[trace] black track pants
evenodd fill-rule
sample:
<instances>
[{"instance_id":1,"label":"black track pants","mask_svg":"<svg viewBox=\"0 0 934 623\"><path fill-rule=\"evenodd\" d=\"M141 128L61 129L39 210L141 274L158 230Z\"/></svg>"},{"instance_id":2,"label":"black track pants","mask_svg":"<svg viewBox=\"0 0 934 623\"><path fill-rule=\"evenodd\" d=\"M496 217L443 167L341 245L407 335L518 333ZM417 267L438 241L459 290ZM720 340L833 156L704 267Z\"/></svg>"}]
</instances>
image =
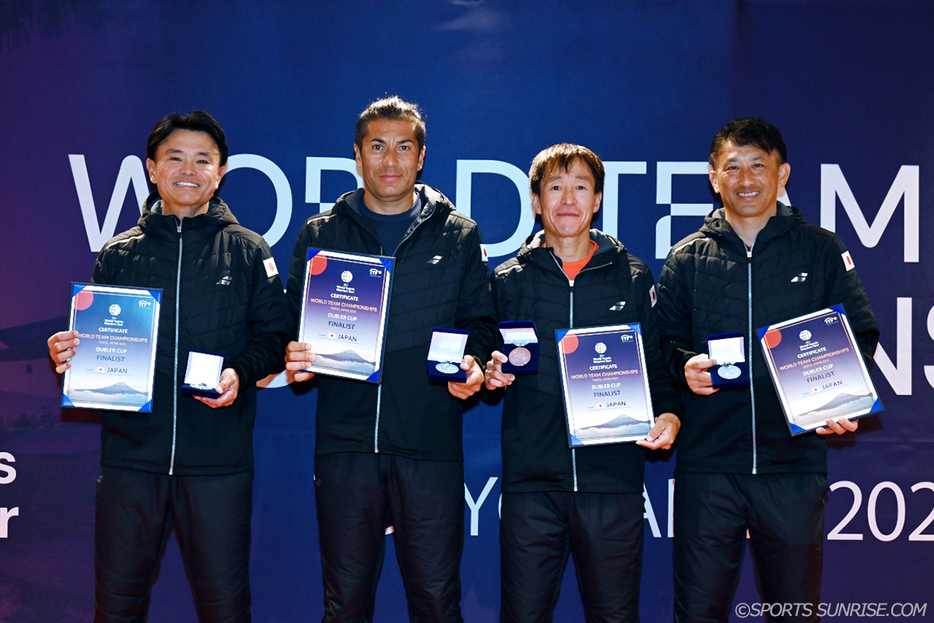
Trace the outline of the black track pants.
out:
<instances>
[{"instance_id":1,"label":"black track pants","mask_svg":"<svg viewBox=\"0 0 934 623\"><path fill-rule=\"evenodd\" d=\"M383 560L386 527L392 525L396 554L406 593L410 622L461 622L460 597L460 570L464 533L464 473L462 463L415 460L391 455L357 453L340 453L315 457L315 491L325 598L324 622L372 621L376 589Z\"/></svg>"},{"instance_id":2,"label":"black track pants","mask_svg":"<svg viewBox=\"0 0 934 623\"><path fill-rule=\"evenodd\" d=\"M639 622L639 597L643 547L643 494L609 494L558 492L503 493L500 529L502 598L500 622L544 623L552 621L569 553L573 555L586 622L591 623Z\"/></svg>"},{"instance_id":3,"label":"black track pants","mask_svg":"<svg viewBox=\"0 0 934 623\"><path fill-rule=\"evenodd\" d=\"M219 476L171 476L124 469L102 467L97 489L95 532L96 623L140 623L145 620L152 586L170 530L174 528L195 598L196 612L203 623L247 623L251 620L250 605L249 562L253 473L249 472Z\"/></svg>"},{"instance_id":4,"label":"black track pants","mask_svg":"<svg viewBox=\"0 0 934 623\"><path fill-rule=\"evenodd\" d=\"M788 616L766 617L767 621L815 621L820 595L825 498L828 487L825 475L811 473L793 474L746 475L676 473L674 508L674 540L675 620L680 623L725 622L729 619L744 553L747 528L756 575L764 604L808 604L790 608Z\"/></svg>"}]
</instances>

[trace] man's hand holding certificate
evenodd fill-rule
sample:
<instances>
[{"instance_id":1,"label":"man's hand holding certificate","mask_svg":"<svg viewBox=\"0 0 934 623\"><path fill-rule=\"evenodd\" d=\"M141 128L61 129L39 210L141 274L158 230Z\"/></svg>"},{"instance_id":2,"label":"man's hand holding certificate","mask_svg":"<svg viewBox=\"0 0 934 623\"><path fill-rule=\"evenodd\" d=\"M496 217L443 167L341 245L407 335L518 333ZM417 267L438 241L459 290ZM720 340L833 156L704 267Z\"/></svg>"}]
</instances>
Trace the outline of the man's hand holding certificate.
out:
<instances>
[{"instance_id":1,"label":"man's hand holding certificate","mask_svg":"<svg viewBox=\"0 0 934 623\"><path fill-rule=\"evenodd\" d=\"M298 342L289 344L286 361L295 362L299 352L304 353L304 361L309 364L303 371L380 383L393 269L393 258L309 248L304 287L301 319ZM297 350L297 344L309 345L310 350ZM296 373L295 365L286 368ZM304 374L296 379L303 380Z\"/></svg>"}]
</instances>

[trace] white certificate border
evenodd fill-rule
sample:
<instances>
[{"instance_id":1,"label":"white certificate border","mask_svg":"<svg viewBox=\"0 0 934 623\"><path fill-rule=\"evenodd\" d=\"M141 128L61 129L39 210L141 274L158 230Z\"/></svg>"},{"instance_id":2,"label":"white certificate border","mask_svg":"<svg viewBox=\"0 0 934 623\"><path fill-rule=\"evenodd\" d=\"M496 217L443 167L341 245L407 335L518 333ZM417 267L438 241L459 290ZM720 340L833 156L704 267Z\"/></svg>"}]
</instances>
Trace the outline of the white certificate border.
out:
<instances>
[{"instance_id":1,"label":"white certificate border","mask_svg":"<svg viewBox=\"0 0 934 623\"><path fill-rule=\"evenodd\" d=\"M149 337L151 345L150 351L149 372L147 382L147 399L143 406L139 408L95 401L73 400L68 394L71 389L71 368L65 371L63 381L62 394L63 400L67 398L71 405L61 405L71 408L83 408L146 413L151 413L154 389L154 379L158 332L161 310L161 298L162 288L152 288L73 282L69 316L69 331L74 330L77 311L74 306L76 296L81 292L88 291L96 295L115 296L134 296L141 299L150 299L153 303L154 307Z\"/></svg>"},{"instance_id":2,"label":"white certificate border","mask_svg":"<svg viewBox=\"0 0 934 623\"><path fill-rule=\"evenodd\" d=\"M645 400L645 405L648 418L646 435L655 424L654 410L650 391L640 323L630 323L628 324L593 327L564 329L556 331L556 345L558 352L559 368L569 447L573 448L618 443L634 442L645 438L645 434L623 435L608 435L597 437L590 437L585 442L574 434L579 428L573 423L574 417L571 405L566 359L561 346L561 340L569 334L579 336L583 335L602 334L617 336L632 331L636 339L638 362Z\"/></svg>"},{"instance_id":3,"label":"white certificate border","mask_svg":"<svg viewBox=\"0 0 934 623\"><path fill-rule=\"evenodd\" d=\"M844 333L852 353L856 360L863 380L872 398L872 405L868 408L857 411L844 417L851 421L882 411L875 406L880 404L878 393L874 385L842 305L835 305L760 329L760 343L769 372L783 411L790 433L794 436L813 431L825 425L827 418L801 421L797 418L804 418L808 413L797 414L790 404L770 349L765 342L765 335L772 330L782 330L826 316L836 315L840 318Z\"/></svg>"},{"instance_id":4,"label":"white certificate border","mask_svg":"<svg viewBox=\"0 0 934 623\"><path fill-rule=\"evenodd\" d=\"M313 258L319 255L329 258L371 266L378 266L385 271L383 276L379 315L381 319L379 323L376 340L379 346L374 352L374 373L363 374L314 363L307 367L306 371L342 378L357 380L379 384L382 378L382 361L385 349L385 339L389 313L389 302L394 271L395 257L372 255L312 247L308 247L306 251L305 271L303 289L298 341L304 343L306 302L309 288L311 284L309 265ZM375 373L377 379L371 380Z\"/></svg>"}]
</instances>

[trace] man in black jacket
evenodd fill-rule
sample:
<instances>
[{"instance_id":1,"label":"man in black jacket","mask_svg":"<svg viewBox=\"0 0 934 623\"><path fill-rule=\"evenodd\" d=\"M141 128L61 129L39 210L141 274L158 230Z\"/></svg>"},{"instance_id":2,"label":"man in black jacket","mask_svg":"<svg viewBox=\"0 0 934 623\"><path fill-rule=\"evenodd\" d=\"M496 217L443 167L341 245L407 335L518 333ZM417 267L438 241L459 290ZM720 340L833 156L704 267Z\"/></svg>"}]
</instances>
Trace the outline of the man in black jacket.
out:
<instances>
[{"instance_id":1,"label":"man in black jacket","mask_svg":"<svg viewBox=\"0 0 934 623\"><path fill-rule=\"evenodd\" d=\"M777 128L754 117L732 120L715 135L709 154L710 181L725 207L708 215L701 230L674 245L658 281L662 345L669 371L685 390L685 417L679 441L674 510L675 617L677 621L727 621L743 555L747 529L764 603L800 604L782 620L815 620L820 593L827 456L824 439L814 434L791 437L761 351L755 341L756 329L842 303L867 366L871 366L879 330L849 253L837 235L807 223L799 211L776 201L790 174L784 143ZM748 388L714 389L706 343L708 335L742 332L752 384ZM856 430L858 421L830 420L816 432L822 435Z\"/></svg>"},{"instance_id":2,"label":"man in black jacket","mask_svg":"<svg viewBox=\"0 0 934 623\"><path fill-rule=\"evenodd\" d=\"M498 320L534 320L539 336L539 368L536 374L518 375L502 373L507 356L496 350L486 366L486 386L490 390L507 386L502 422L503 479L500 533L501 553L501 622L551 621L569 551L574 557L586 620L590 623L638 621L644 521L643 483L645 451L631 442L570 448L564 412L555 331L561 329L640 323L656 424L638 446L668 449L679 431L681 406L676 388L664 368L658 342L653 276L644 262L628 253L619 241L589 226L600 206L605 173L601 160L588 148L561 143L542 151L534 160L529 174L534 213L540 215L543 231L528 238L516 256L496 268L491 279Z\"/></svg>"},{"instance_id":3,"label":"man in black jacket","mask_svg":"<svg viewBox=\"0 0 934 623\"><path fill-rule=\"evenodd\" d=\"M483 382L482 362L486 361L496 338L482 239L477 224L457 211L439 191L415 182L425 159L425 124L417 107L394 96L373 102L357 120L354 150L364 188L344 194L329 212L310 217L298 235L290 268L288 291L296 326L300 317L308 248L330 249L396 257L381 385L320 375L316 415L315 492L325 597L324 621L372 621L377 581L382 563L386 527L391 526L412 620L460 622L460 564L463 542L464 495L462 434L463 400L479 390ZM470 331L461 368L468 373L465 383L429 382L426 359L433 326ZM296 382L312 378L305 368L315 360L314 344L289 342L285 364Z\"/></svg>"},{"instance_id":4,"label":"man in black jacket","mask_svg":"<svg viewBox=\"0 0 934 623\"><path fill-rule=\"evenodd\" d=\"M101 249L93 273L93 283L163 289L151 413L108 411L103 412L101 474L98 480L95 530L96 623L145 620L152 585L169 531L175 529L201 621L250 622L249 561L253 465L252 438L257 381L282 367L281 356L292 323L271 251L261 236L241 226L216 194L225 172L228 153L223 130L209 114L198 111L185 115L172 113L161 120L148 139L147 169L156 189L145 202L138 226L114 237ZM215 398L181 396L180 392L190 352L216 353L225 359ZM68 369L80 341L74 330L50 336L49 351L59 374Z\"/></svg>"}]
</instances>

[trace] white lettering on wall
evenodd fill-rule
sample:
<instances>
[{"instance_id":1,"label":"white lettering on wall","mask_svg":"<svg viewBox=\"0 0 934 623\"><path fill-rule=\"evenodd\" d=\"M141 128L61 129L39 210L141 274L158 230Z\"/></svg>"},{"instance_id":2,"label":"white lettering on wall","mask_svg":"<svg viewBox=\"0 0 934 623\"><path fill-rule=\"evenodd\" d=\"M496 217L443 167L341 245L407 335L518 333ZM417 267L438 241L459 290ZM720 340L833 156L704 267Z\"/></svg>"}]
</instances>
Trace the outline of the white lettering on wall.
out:
<instances>
[{"instance_id":1,"label":"white lettering on wall","mask_svg":"<svg viewBox=\"0 0 934 623\"><path fill-rule=\"evenodd\" d=\"M319 214L331 209L335 203L322 202L321 191L321 173L326 170L333 171L340 171L352 174L355 178L356 184L355 188L362 188L363 180L357 173L355 160L350 158L320 157L306 157L306 182L305 203L319 203Z\"/></svg>"},{"instance_id":2,"label":"white lettering on wall","mask_svg":"<svg viewBox=\"0 0 934 623\"><path fill-rule=\"evenodd\" d=\"M11 465L6 464L1 461L5 461L11 463L15 463L15 457L11 454L7 452L0 452L0 485L4 485L12 483L16 478L16 469Z\"/></svg>"},{"instance_id":3,"label":"white lettering on wall","mask_svg":"<svg viewBox=\"0 0 934 623\"><path fill-rule=\"evenodd\" d=\"M647 163L643 161L609 161L604 162L605 176L603 200L603 216L602 227L604 232L619 239L619 175L628 174L645 175L647 170Z\"/></svg>"},{"instance_id":4,"label":"white lettering on wall","mask_svg":"<svg viewBox=\"0 0 934 623\"><path fill-rule=\"evenodd\" d=\"M0 539L4 539L8 538L8 525L11 518L19 515L19 508L17 507L12 508L0 507Z\"/></svg>"},{"instance_id":5,"label":"white lettering on wall","mask_svg":"<svg viewBox=\"0 0 934 623\"><path fill-rule=\"evenodd\" d=\"M292 193L288 180L282 170L272 161L262 156L251 154L241 154L228 157L227 174L236 169L247 168L256 169L267 176L273 184L276 195L276 214L273 222L269 229L263 236L270 247L280 240L287 230L292 215Z\"/></svg>"},{"instance_id":6,"label":"white lettering on wall","mask_svg":"<svg viewBox=\"0 0 934 623\"><path fill-rule=\"evenodd\" d=\"M821 225L835 231L837 198L848 216L863 246L876 247L900 202L904 204L904 262L919 262L920 171L918 166L906 165L901 166L872 224L868 223L838 164L821 164ZM114 234L121 209L132 184L137 205L142 205L149 191L144 166L139 158L131 155L123 158L103 221L99 224L84 154L72 154L69 159L90 249L96 253ZM535 219L531 207L526 174L513 164L497 160L457 160L455 202L459 210L469 216L471 212L473 175L478 173L500 175L512 181L518 192L519 221L515 231L505 240L488 244L489 255L496 257L512 255L534 228ZM672 216L704 217L714 207L712 203L690 203L674 201L672 188L675 175L707 175L708 163L700 161L659 161L656 172L656 203L665 207L665 214L656 222L655 241L656 259L663 259L672 245L671 234ZM276 194L276 214L270 229L263 235L271 246L279 242L287 230L292 216L292 191L287 177L273 161L254 154L240 154L229 157L228 172L241 168L253 168L265 174L272 181ZM649 166L647 161L606 161L604 165L606 172L603 207L603 230L612 235L619 237L621 196L619 176L624 175L645 175ZM334 203L322 200L321 180L324 171L344 172L354 176L355 188L363 185L353 158L307 157L305 171L305 202L318 204L320 213L331 209Z\"/></svg>"},{"instance_id":7,"label":"white lettering on wall","mask_svg":"<svg viewBox=\"0 0 934 623\"><path fill-rule=\"evenodd\" d=\"M896 346L897 350L896 359L897 365L893 364L880 342L874 356L874 361L880 371L885 377L897 395L912 395L912 299L899 297L897 301L896 320ZM930 383L934 386L931 374L928 370L932 366L925 366L925 373ZM933 337L931 318L929 314L928 325L929 331Z\"/></svg>"},{"instance_id":8,"label":"white lettering on wall","mask_svg":"<svg viewBox=\"0 0 934 623\"><path fill-rule=\"evenodd\" d=\"M467 505L470 510L470 536L478 536L479 532L479 509L487 498L498 477L489 477L485 486L475 502L466 483L464 484L465 500Z\"/></svg>"},{"instance_id":9,"label":"white lettering on wall","mask_svg":"<svg viewBox=\"0 0 934 623\"><path fill-rule=\"evenodd\" d=\"M15 462L15 458L11 453L5 452L0 452L0 485L4 485L12 483L16 478L16 470L12 465L6 464ZM12 508L0 507L0 539L8 538L8 525L10 518L14 517L19 515L19 507Z\"/></svg>"},{"instance_id":10,"label":"white lettering on wall","mask_svg":"<svg viewBox=\"0 0 934 623\"><path fill-rule=\"evenodd\" d=\"M645 485L643 485L644 509L644 519L648 521L653 537L660 538L661 536L658 523Z\"/></svg>"},{"instance_id":11,"label":"white lettering on wall","mask_svg":"<svg viewBox=\"0 0 934 623\"><path fill-rule=\"evenodd\" d=\"M674 175L708 175L709 167L708 162L657 162L656 192L656 204L669 205L668 214L659 219L656 224L656 259L665 259L674 241L671 240L671 218L675 216L706 216L713 208L713 203L676 203L672 201L672 179Z\"/></svg>"},{"instance_id":12,"label":"white lettering on wall","mask_svg":"<svg viewBox=\"0 0 934 623\"><path fill-rule=\"evenodd\" d=\"M68 155L90 248L92 252L98 252L109 239L114 236L118 218L131 182L134 188L138 206L142 209L142 205L149 193L146 175L142 162L137 156L128 156L122 161L104 219L103 225L98 226L98 219L84 155Z\"/></svg>"},{"instance_id":13,"label":"white lettering on wall","mask_svg":"<svg viewBox=\"0 0 934 623\"><path fill-rule=\"evenodd\" d=\"M918 166L902 165L887 194L872 224L869 225L838 164L821 164L821 226L831 231L836 231L836 198L838 197L860 240L865 247L872 248L877 245L900 200L904 197L904 262L919 262L919 207L920 203L919 182L920 175Z\"/></svg>"},{"instance_id":14,"label":"white lettering on wall","mask_svg":"<svg viewBox=\"0 0 934 623\"><path fill-rule=\"evenodd\" d=\"M519 248L526 237L531 234L535 221L531 206L528 177L525 173L515 166L505 162L493 160L457 160L456 187L455 205L460 212L470 216L471 210L472 175L476 173L498 174L510 179L515 185L518 191L520 202L520 219L515 232L505 241L491 244L487 239L487 250L490 257L511 255Z\"/></svg>"}]
</instances>

